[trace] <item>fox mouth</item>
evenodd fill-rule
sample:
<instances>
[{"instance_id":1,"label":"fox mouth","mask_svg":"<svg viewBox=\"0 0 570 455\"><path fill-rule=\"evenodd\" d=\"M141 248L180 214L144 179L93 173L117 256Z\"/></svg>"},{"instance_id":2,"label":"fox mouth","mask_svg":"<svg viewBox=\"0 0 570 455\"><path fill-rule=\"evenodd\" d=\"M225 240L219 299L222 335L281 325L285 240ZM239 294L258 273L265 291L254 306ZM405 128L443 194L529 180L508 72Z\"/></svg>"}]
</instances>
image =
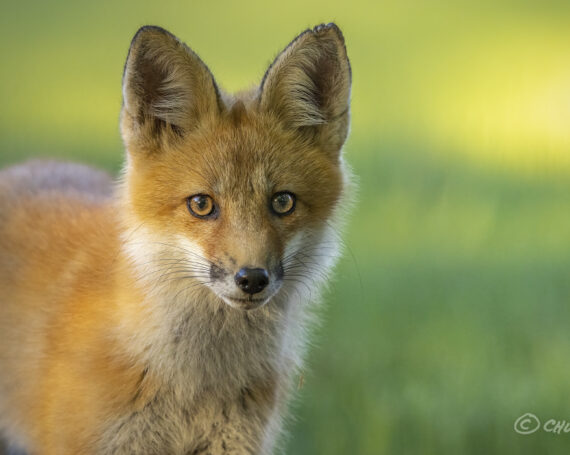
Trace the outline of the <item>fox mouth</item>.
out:
<instances>
[{"instance_id":1,"label":"fox mouth","mask_svg":"<svg viewBox=\"0 0 570 455\"><path fill-rule=\"evenodd\" d=\"M267 299L260 298L256 299L252 298L240 298L228 296L224 296L227 298L235 301L242 302L246 303L245 302L249 303L254 302L260 302L265 300Z\"/></svg>"},{"instance_id":2,"label":"fox mouth","mask_svg":"<svg viewBox=\"0 0 570 455\"><path fill-rule=\"evenodd\" d=\"M225 294L224 299L233 303L237 306L247 309L251 309L256 308L260 306L268 300L267 298L243 298L233 297Z\"/></svg>"}]
</instances>

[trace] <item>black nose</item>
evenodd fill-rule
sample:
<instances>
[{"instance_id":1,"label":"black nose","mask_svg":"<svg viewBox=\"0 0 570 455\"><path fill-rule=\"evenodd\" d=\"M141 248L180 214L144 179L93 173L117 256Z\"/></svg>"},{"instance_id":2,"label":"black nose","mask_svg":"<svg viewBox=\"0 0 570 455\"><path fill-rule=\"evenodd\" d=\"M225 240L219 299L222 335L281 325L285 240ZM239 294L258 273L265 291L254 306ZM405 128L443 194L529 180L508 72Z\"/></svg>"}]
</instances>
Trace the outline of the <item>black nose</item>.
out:
<instances>
[{"instance_id":1,"label":"black nose","mask_svg":"<svg viewBox=\"0 0 570 455\"><path fill-rule=\"evenodd\" d=\"M260 292L269 284L269 275L265 269L257 268L249 268L243 267L235 276L235 281L239 288L249 294L255 294Z\"/></svg>"}]
</instances>

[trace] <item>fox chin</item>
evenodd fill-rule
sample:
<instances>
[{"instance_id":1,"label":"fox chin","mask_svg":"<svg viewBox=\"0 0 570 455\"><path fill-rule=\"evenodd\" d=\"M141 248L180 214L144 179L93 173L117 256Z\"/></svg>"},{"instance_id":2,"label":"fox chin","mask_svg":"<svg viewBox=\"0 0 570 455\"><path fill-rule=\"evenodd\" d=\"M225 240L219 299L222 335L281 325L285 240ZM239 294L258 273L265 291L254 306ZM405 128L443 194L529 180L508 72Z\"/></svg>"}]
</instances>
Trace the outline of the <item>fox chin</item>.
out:
<instances>
[{"instance_id":1,"label":"fox chin","mask_svg":"<svg viewBox=\"0 0 570 455\"><path fill-rule=\"evenodd\" d=\"M31 455L114 454L272 454L278 444L294 379L300 368L314 308L341 250L340 230L350 195L350 175L341 152L349 130L351 71L342 33L335 24L326 24L302 32L275 59L256 88L233 95L223 92L200 57L171 33L156 26L143 26L132 39L124 69L120 126L127 156L122 174L116 182L105 173L79 164L35 160L0 171L0 432L10 447Z\"/></svg>"}]
</instances>

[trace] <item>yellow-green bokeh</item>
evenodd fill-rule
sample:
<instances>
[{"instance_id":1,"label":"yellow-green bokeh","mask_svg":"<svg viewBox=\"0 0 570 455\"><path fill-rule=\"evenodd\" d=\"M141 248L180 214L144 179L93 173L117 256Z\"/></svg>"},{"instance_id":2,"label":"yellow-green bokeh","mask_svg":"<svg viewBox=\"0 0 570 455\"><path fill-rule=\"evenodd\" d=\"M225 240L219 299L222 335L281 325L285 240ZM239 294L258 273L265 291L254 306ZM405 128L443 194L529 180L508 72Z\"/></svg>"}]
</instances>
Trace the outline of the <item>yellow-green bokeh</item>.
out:
<instances>
[{"instance_id":1,"label":"yellow-green bokeh","mask_svg":"<svg viewBox=\"0 0 570 455\"><path fill-rule=\"evenodd\" d=\"M568 58L570 6L563 2L420 2L333 1L306 2L217 1L211 2L37 2L6 5L0 21L3 59L0 83L2 106L0 117L4 139L26 142L31 133L40 142L43 137L51 144L62 139L70 145L89 139L107 146L117 140L116 118L120 103L121 69L129 40L138 26L148 23L164 25L190 44L207 62L223 87L233 91L257 83L274 54L300 30L323 21L336 20L345 32L354 70L353 108L354 136L407 135L493 164L520 169L568 167L570 139L570 62Z\"/></svg>"}]
</instances>

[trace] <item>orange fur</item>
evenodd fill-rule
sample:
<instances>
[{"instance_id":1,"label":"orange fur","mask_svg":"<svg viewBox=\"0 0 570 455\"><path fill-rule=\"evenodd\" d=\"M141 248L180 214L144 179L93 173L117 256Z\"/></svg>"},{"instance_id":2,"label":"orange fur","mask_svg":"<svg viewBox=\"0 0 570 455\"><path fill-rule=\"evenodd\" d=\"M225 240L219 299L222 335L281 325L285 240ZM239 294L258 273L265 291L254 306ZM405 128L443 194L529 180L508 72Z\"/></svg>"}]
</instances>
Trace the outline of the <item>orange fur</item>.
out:
<instances>
[{"instance_id":1,"label":"orange fur","mask_svg":"<svg viewBox=\"0 0 570 455\"><path fill-rule=\"evenodd\" d=\"M257 89L234 97L221 92L204 63L188 48L163 29L145 26L134 37L125 68L121 125L128 156L122 181L116 186L104 174L79 165L48 162L32 162L0 171L0 428L12 443L32 454L57 455L115 453L271 453L293 374L302 356L307 301L315 298L302 289L322 281L337 255L338 241L331 227L341 210L347 174L339 151L348 133L350 70L342 36L336 26L328 24L303 33L280 54ZM233 275L243 266L268 269L270 283L256 301L233 285ZM194 194L212 195L219 214L207 220L191 216L185 201ZM285 190L297 196L294 213L277 217L269 208L272 195Z\"/></svg>"}]
</instances>

